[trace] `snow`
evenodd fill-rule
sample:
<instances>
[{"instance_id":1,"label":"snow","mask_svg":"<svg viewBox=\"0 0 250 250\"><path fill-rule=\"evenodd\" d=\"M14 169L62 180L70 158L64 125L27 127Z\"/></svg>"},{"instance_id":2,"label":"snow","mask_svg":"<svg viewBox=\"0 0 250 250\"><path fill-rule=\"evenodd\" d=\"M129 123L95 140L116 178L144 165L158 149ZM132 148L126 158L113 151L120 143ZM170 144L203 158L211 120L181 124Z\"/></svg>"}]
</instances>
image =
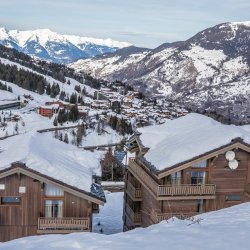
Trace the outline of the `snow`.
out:
<instances>
[{"instance_id":1,"label":"snow","mask_svg":"<svg viewBox=\"0 0 250 250\"><path fill-rule=\"evenodd\" d=\"M122 218L123 214L123 197L124 193L123 192L119 192L111 193L105 190L106 202L104 206L100 206L100 210L99 214L93 214L93 232L97 233L101 233L100 231L102 228L103 233L108 235L118 233L123 231L123 222Z\"/></svg>"},{"instance_id":2,"label":"snow","mask_svg":"<svg viewBox=\"0 0 250 250\"><path fill-rule=\"evenodd\" d=\"M93 44L111 47L117 48L121 48L129 46L131 46L131 44L126 42L121 42L113 40L109 38L105 39L100 39L88 37L83 37L72 35L62 35L52 31L48 29L40 29L23 31L13 30L9 30L9 31L4 28L0 28L0 40L6 39L10 39L15 41L19 46L24 47L28 41L38 41L42 46L46 46L46 43L49 42L67 43L71 43L81 49L80 45L85 44Z\"/></svg>"},{"instance_id":3,"label":"snow","mask_svg":"<svg viewBox=\"0 0 250 250\"><path fill-rule=\"evenodd\" d=\"M55 139L48 134L41 134L34 131L14 136L4 140L0 141L0 169L4 169L10 166L12 163L17 161L25 163L28 167L48 176L49 176L70 185L89 192L92 182L92 174L99 169L100 155L98 152L91 152L78 149L75 147Z\"/></svg>"},{"instance_id":4,"label":"snow","mask_svg":"<svg viewBox=\"0 0 250 250\"><path fill-rule=\"evenodd\" d=\"M0 90L0 101L16 101L18 98L18 96L8 91Z\"/></svg>"},{"instance_id":5,"label":"snow","mask_svg":"<svg viewBox=\"0 0 250 250\"><path fill-rule=\"evenodd\" d=\"M216 72L215 67L218 68L222 62L226 59L226 55L224 54L222 50L207 50L199 46L194 46L190 49L192 50L183 51L182 53L192 59L192 60L197 71L199 72L199 76L197 78L197 82L202 81L202 79L205 79L214 76Z\"/></svg>"},{"instance_id":6,"label":"snow","mask_svg":"<svg viewBox=\"0 0 250 250\"><path fill-rule=\"evenodd\" d=\"M103 187L108 186L124 186L125 185L124 181L102 181L101 184Z\"/></svg>"},{"instance_id":7,"label":"snow","mask_svg":"<svg viewBox=\"0 0 250 250\"><path fill-rule=\"evenodd\" d=\"M27 250L74 250L78 249L91 250L95 250L99 249L106 250L138 250L136 249L151 250L155 249L160 250L168 248L172 250L212 250L233 250L237 249L244 250L249 250L250 213L250 203L243 204L213 212L203 214L195 217L195 221L185 220L171 219L146 228L139 228L128 232L111 235L104 235L93 233L77 233L65 235L48 235L23 238L0 244L0 249L7 250L14 250L18 249Z\"/></svg>"},{"instance_id":8,"label":"snow","mask_svg":"<svg viewBox=\"0 0 250 250\"><path fill-rule=\"evenodd\" d=\"M201 115L192 113L180 118L173 120L168 120L165 124L154 126L150 126L138 129L141 133L140 138L143 145L150 148L149 151L144 155L145 159L155 166L158 170L162 170L200 155L217 148L229 143L235 138L240 137L247 143L250 143L250 135L245 126L224 125L208 117Z\"/></svg>"},{"instance_id":9,"label":"snow","mask_svg":"<svg viewBox=\"0 0 250 250\"><path fill-rule=\"evenodd\" d=\"M10 111L12 115L13 118L15 116L19 118L19 121L6 121L7 125L6 127L1 127L0 130L0 137L2 137L8 135L12 135L16 133L15 129L16 123L18 127L18 132L21 134L25 133L28 131L34 131L53 127L53 120L50 119L39 115L35 112L26 111L25 107L24 109L11 110L4 110L0 112L1 121L4 121L4 117L7 118L10 116Z\"/></svg>"},{"instance_id":10,"label":"snow","mask_svg":"<svg viewBox=\"0 0 250 250\"><path fill-rule=\"evenodd\" d=\"M87 146L93 146L111 144L116 143L120 143L123 138L123 137L110 127L108 126L107 126L103 129L107 132L103 132L102 134L98 134L97 131L93 131L92 129L87 130L87 133L85 137L83 137L82 144L82 146L86 147Z\"/></svg>"}]
</instances>

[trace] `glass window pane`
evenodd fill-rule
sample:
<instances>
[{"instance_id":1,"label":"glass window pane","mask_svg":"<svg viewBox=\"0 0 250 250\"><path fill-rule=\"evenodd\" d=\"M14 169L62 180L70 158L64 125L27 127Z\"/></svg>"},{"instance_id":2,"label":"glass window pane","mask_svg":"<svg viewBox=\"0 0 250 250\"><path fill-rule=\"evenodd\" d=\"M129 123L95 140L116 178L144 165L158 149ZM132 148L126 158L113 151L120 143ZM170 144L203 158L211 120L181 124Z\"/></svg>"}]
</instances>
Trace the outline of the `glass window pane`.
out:
<instances>
[{"instance_id":1,"label":"glass window pane","mask_svg":"<svg viewBox=\"0 0 250 250\"><path fill-rule=\"evenodd\" d=\"M21 198L19 197L2 197L1 200L1 204L20 204Z\"/></svg>"},{"instance_id":2,"label":"glass window pane","mask_svg":"<svg viewBox=\"0 0 250 250\"><path fill-rule=\"evenodd\" d=\"M172 174L171 175L171 184L181 184L181 171L177 172L176 172Z\"/></svg>"},{"instance_id":3,"label":"glass window pane","mask_svg":"<svg viewBox=\"0 0 250 250\"><path fill-rule=\"evenodd\" d=\"M58 218L62 218L63 216L63 201L61 200L45 200L45 217L47 218L51 218L53 217Z\"/></svg>"},{"instance_id":4,"label":"glass window pane","mask_svg":"<svg viewBox=\"0 0 250 250\"><path fill-rule=\"evenodd\" d=\"M192 167L203 168L207 167L207 162L208 161L204 160L202 161L201 161L197 163L192 164Z\"/></svg>"},{"instance_id":5,"label":"glass window pane","mask_svg":"<svg viewBox=\"0 0 250 250\"><path fill-rule=\"evenodd\" d=\"M56 187L50 184L47 184L46 182L45 187L45 194L46 196L50 196L59 197L64 196L64 192L63 190Z\"/></svg>"},{"instance_id":6,"label":"glass window pane","mask_svg":"<svg viewBox=\"0 0 250 250\"><path fill-rule=\"evenodd\" d=\"M206 182L206 172L202 172L192 171L191 174L191 184L205 184Z\"/></svg>"},{"instance_id":7,"label":"glass window pane","mask_svg":"<svg viewBox=\"0 0 250 250\"><path fill-rule=\"evenodd\" d=\"M226 196L226 201L241 201L242 197L242 195L232 194Z\"/></svg>"}]
</instances>

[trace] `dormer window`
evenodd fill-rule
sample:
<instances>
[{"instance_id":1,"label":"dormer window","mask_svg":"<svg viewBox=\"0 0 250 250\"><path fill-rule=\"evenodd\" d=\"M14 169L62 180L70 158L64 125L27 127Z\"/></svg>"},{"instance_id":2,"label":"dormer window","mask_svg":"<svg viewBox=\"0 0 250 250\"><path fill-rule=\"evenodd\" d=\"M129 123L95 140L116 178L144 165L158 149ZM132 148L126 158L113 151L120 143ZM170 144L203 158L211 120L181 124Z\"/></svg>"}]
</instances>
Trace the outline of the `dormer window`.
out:
<instances>
[{"instance_id":1,"label":"dormer window","mask_svg":"<svg viewBox=\"0 0 250 250\"><path fill-rule=\"evenodd\" d=\"M63 197L64 195L64 191L61 189L53 185L49 184L46 183L45 186L45 196L48 197Z\"/></svg>"}]
</instances>

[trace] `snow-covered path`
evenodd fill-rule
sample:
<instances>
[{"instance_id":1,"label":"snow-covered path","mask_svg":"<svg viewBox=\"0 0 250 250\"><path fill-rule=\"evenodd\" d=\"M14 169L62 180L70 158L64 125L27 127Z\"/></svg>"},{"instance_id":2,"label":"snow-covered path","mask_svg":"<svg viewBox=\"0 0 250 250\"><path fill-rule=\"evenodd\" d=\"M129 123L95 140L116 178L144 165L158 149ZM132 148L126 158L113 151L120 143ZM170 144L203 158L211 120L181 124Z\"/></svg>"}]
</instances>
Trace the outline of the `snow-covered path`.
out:
<instances>
[{"instance_id":1,"label":"snow-covered path","mask_svg":"<svg viewBox=\"0 0 250 250\"><path fill-rule=\"evenodd\" d=\"M123 228L123 223L122 219L123 211L123 192L109 193L111 192L106 191L105 193L107 202L104 206L100 206L100 210L99 214L94 214L93 217L93 232L107 234L112 234L122 232Z\"/></svg>"}]
</instances>

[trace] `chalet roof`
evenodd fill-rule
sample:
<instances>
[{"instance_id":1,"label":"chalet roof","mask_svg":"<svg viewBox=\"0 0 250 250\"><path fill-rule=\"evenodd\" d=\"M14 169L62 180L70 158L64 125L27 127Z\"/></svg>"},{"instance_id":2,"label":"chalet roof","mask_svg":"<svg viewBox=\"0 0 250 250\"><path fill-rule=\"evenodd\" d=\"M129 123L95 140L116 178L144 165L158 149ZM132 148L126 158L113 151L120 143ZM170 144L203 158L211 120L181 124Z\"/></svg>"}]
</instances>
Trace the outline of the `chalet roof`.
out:
<instances>
[{"instance_id":1,"label":"chalet roof","mask_svg":"<svg viewBox=\"0 0 250 250\"><path fill-rule=\"evenodd\" d=\"M0 141L0 171L10 167L13 162L22 162L30 169L62 182L85 192L91 192L92 178L93 173L97 173L100 168L100 153L85 151L68 144L62 142L52 137L51 134L40 134L36 132L30 132L28 133L14 136L4 140Z\"/></svg>"},{"instance_id":2,"label":"chalet roof","mask_svg":"<svg viewBox=\"0 0 250 250\"><path fill-rule=\"evenodd\" d=\"M191 160L198 156L205 154L210 151L231 143L234 138L241 138L243 143L250 144L250 126L246 126L224 125L208 117L198 114L193 113L174 120L168 120L165 124L154 126L150 126L138 129L141 134L133 137L137 142L140 146L140 148L149 148L147 152L144 155L143 159L152 170L159 171L163 171ZM132 142L130 138L129 142Z\"/></svg>"}]
</instances>

